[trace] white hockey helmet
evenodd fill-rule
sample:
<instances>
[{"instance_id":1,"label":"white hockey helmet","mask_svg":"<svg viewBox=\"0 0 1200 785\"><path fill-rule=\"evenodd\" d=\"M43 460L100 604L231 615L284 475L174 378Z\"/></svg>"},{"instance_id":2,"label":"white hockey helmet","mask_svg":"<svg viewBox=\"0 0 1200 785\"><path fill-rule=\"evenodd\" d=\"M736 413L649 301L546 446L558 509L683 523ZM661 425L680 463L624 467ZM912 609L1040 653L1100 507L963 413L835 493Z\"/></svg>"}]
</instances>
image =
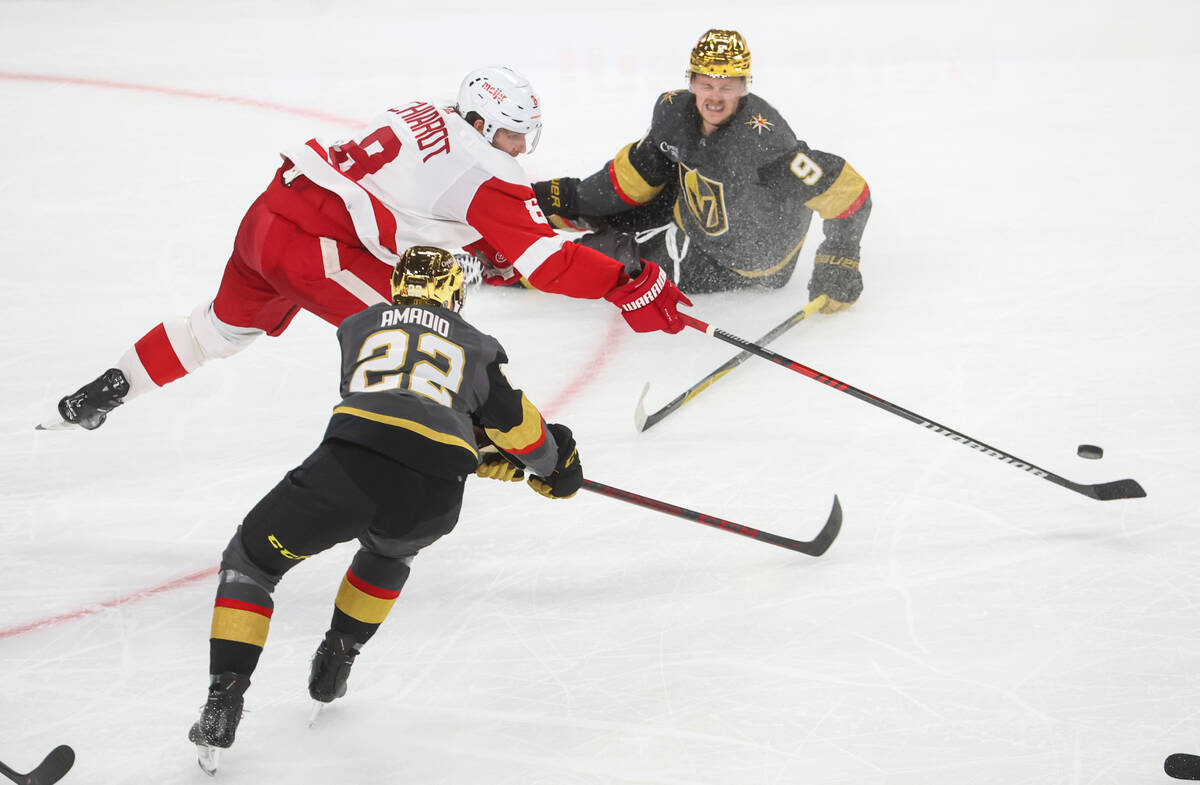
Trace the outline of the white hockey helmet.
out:
<instances>
[{"instance_id":1,"label":"white hockey helmet","mask_svg":"<svg viewBox=\"0 0 1200 785\"><path fill-rule=\"evenodd\" d=\"M457 112L465 118L471 112L477 113L484 121L483 136L491 144L499 127L526 135L528 152L533 152L537 145L541 130L541 114L540 103L529 81L514 70L505 66L489 66L474 70L465 77L458 92Z\"/></svg>"}]
</instances>

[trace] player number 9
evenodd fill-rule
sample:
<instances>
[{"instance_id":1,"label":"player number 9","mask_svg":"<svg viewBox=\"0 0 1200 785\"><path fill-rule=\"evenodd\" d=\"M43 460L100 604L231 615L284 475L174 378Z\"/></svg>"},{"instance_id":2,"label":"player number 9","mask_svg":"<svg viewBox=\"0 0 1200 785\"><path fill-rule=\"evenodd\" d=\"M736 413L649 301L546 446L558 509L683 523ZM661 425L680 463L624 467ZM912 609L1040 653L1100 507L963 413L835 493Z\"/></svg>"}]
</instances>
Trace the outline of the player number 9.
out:
<instances>
[{"instance_id":1,"label":"player number 9","mask_svg":"<svg viewBox=\"0 0 1200 785\"><path fill-rule=\"evenodd\" d=\"M802 152L796 154L791 163L790 168L793 173L798 178L807 185L815 185L823 175L823 170L818 164Z\"/></svg>"}]
</instances>

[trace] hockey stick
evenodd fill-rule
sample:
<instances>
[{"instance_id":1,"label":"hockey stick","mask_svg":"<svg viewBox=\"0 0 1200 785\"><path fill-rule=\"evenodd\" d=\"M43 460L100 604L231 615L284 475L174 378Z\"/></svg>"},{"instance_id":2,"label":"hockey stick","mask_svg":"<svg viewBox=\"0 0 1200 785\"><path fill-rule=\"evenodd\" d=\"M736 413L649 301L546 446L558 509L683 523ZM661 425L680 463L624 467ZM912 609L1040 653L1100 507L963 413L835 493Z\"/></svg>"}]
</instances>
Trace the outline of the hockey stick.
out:
<instances>
[{"instance_id":1,"label":"hockey stick","mask_svg":"<svg viewBox=\"0 0 1200 785\"><path fill-rule=\"evenodd\" d=\"M682 319L686 325L757 355L872 405L896 415L1048 481L1097 500L1108 500L1145 497L1146 493L1137 481L1128 479L1090 485L1073 482L1012 455L894 404L764 348L733 335L682 312Z\"/></svg>"},{"instance_id":2,"label":"hockey stick","mask_svg":"<svg viewBox=\"0 0 1200 785\"><path fill-rule=\"evenodd\" d=\"M1164 763L1164 770L1170 776L1177 779L1190 780L1200 780L1200 756L1186 753L1175 753L1168 756Z\"/></svg>"},{"instance_id":3,"label":"hockey stick","mask_svg":"<svg viewBox=\"0 0 1200 785\"><path fill-rule=\"evenodd\" d=\"M826 552L840 531L842 520L842 510L836 494L830 514L821 530L814 539L807 541L795 540L769 533L713 516L684 508L590 480L584 478L582 487L586 490L687 520L699 523L815 557L820 556Z\"/></svg>"},{"instance_id":4,"label":"hockey stick","mask_svg":"<svg viewBox=\"0 0 1200 785\"><path fill-rule=\"evenodd\" d=\"M0 772L19 785L51 785L59 781L72 768L75 758L75 754L72 748L66 745L60 745L51 751L39 766L27 774L19 773L0 762Z\"/></svg>"},{"instance_id":5,"label":"hockey stick","mask_svg":"<svg viewBox=\"0 0 1200 785\"><path fill-rule=\"evenodd\" d=\"M646 430L679 408L749 358L752 353L744 350L720 366L653 414L647 415L644 406L644 401L649 389L649 382L645 385L635 411L635 423L639 432ZM820 310L828 302L828 296L823 294L813 300L801 310L778 325L756 341L757 345L766 345L800 322Z\"/></svg>"}]
</instances>

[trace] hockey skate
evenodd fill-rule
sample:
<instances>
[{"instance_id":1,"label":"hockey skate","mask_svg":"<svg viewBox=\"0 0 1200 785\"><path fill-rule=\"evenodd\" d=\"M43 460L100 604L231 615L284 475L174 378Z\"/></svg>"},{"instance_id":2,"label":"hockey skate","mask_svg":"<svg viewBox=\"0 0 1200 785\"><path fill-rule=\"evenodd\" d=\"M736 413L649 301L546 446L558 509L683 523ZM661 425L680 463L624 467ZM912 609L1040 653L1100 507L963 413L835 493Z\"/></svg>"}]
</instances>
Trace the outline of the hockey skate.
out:
<instances>
[{"instance_id":1,"label":"hockey skate","mask_svg":"<svg viewBox=\"0 0 1200 785\"><path fill-rule=\"evenodd\" d=\"M358 645L352 635L329 630L313 656L310 671L308 685L310 695L314 701L309 721L310 727L314 724L323 707L346 694L348 678L354 659L359 654Z\"/></svg>"},{"instance_id":2,"label":"hockey skate","mask_svg":"<svg viewBox=\"0 0 1200 785\"><path fill-rule=\"evenodd\" d=\"M226 672L217 676L210 686L206 703L202 709L200 719L189 729L188 740L196 744L199 765L210 776L216 773L219 763L220 752L233 744L237 728L242 716L245 690L250 686L249 678L241 674Z\"/></svg>"},{"instance_id":3,"label":"hockey skate","mask_svg":"<svg viewBox=\"0 0 1200 785\"><path fill-rule=\"evenodd\" d=\"M37 426L41 430L55 430L79 427L90 430L100 427L106 420L107 414L122 403L129 390L129 384L121 369L112 368L71 395L66 396L59 401L58 406L59 418L50 420Z\"/></svg>"}]
</instances>

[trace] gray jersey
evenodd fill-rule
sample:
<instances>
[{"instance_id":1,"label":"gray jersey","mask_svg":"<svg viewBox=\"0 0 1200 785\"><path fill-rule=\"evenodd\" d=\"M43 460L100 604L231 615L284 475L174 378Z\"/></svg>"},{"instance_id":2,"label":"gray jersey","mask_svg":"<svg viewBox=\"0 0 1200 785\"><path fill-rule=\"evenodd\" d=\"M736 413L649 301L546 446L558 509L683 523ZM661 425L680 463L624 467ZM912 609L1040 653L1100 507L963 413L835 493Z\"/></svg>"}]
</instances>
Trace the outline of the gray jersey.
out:
<instances>
[{"instance_id":1,"label":"gray jersey","mask_svg":"<svg viewBox=\"0 0 1200 785\"><path fill-rule=\"evenodd\" d=\"M430 475L452 478L472 473L480 462L473 426L479 424L493 443L521 461L532 474L546 476L553 472L558 449L540 413L519 389L513 389L500 368L508 360L499 341L473 327L456 313L438 306L379 304L347 318L337 330L342 352L341 402L333 411L325 436L359 444Z\"/></svg>"}]
</instances>

